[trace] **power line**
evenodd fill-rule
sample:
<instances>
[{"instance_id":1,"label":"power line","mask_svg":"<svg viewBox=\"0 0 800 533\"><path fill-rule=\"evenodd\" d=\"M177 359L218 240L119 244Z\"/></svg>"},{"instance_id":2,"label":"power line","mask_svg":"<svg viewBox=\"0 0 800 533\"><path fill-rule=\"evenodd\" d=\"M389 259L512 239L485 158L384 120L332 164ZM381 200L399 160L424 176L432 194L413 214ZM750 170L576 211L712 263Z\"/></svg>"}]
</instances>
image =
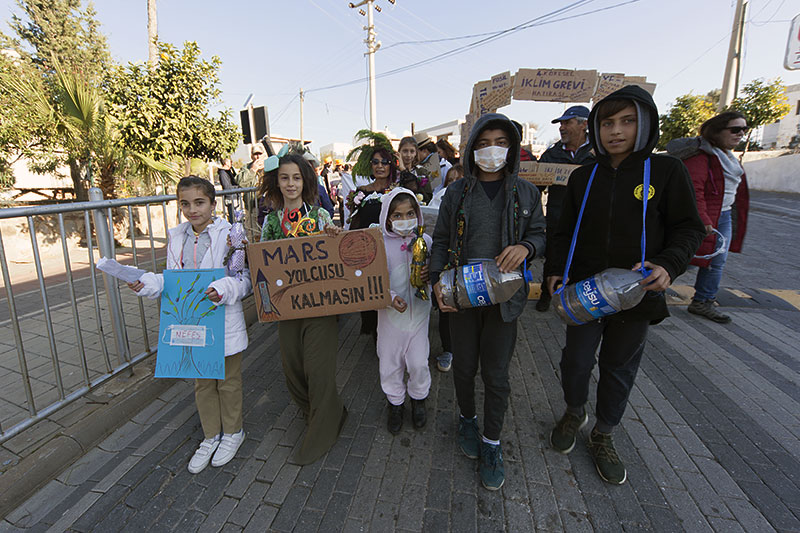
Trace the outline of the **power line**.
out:
<instances>
[{"instance_id":1,"label":"power line","mask_svg":"<svg viewBox=\"0 0 800 533\"><path fill-rule=\"evenodd\" d=\"M661 86L668 84L706 55L724 41L730 37L730 32L729 32L721 38L698 56L688 64L664 82L661 83Z\"/></svg>"},{"instance_id":2,"label":"power line","mask_svg":"<svg viewBox=\"0 0 800 533\"><path fill-rule=\"evenodd\" d=\"M275 117L275 118L271 120L271 124L274 125L278 123L283 116L289 109L291 105L295 99L299 98L299 94L295 94L289 101Z\"/></svg>"},{"instance_id":3,"label":"power line","mask_svg":"<svg viewBox=\"0 0 800 533\"><path fill-rule=\"evenodd\" d=\"M570 20L593 13L609 10L622 6L638 2L642 0L629 0L587 12L561 18L557 20L545 20L558 15L570 11L595 0L581 0L568 5L520 24L516 26L495 32L490 36L456 48L420 61L379 74L375 78L381 78L393 75L447 58L522 30L559 21ZM368 78L360 78L355 80L309 90L307 92L327 90L348 86L366 81Z\"/></svg>"},{"instance_id":4,"label":"power line","mask_svg":"<svg viewBox=\"0 0 800 533\"><path fill-rule=\"evenodd\" d=\"M505 30L496 31L473 34L452 37L433 39L402 41L397 42L381 47L384 51L391 48L402 45L410 45L429 44L459 40L464 40L464 39L497 35ZM565 17L549 20L543 23L538 23L519 28L520 30L529 28L535 26L539 26L576 18L612 9L627 4L638 2L640 0L631 0L626 2L604 7Z\"/></svg>"}]
</instances>

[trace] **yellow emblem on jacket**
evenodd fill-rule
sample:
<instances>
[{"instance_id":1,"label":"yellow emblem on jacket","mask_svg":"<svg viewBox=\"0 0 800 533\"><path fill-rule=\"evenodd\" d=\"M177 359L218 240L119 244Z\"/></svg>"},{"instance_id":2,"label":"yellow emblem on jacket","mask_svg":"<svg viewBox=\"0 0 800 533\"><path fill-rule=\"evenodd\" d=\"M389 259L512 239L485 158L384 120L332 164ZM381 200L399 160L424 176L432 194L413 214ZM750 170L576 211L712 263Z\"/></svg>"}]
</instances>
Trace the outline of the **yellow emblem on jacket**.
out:
<instances>
[{"instance_id":1,"label":"yellow emblem on jacket","mask_svg":"<svg viewBox=\"0 0 800 533\"><path fill-rule=\"evenodd\" d=\"M634 189L634 194L635 198L639 200L643 200L643 185L641 184ZM648 200L653 198L655 194L655 188L650 184L648 191Z\"/></svg>"}]
</instances>

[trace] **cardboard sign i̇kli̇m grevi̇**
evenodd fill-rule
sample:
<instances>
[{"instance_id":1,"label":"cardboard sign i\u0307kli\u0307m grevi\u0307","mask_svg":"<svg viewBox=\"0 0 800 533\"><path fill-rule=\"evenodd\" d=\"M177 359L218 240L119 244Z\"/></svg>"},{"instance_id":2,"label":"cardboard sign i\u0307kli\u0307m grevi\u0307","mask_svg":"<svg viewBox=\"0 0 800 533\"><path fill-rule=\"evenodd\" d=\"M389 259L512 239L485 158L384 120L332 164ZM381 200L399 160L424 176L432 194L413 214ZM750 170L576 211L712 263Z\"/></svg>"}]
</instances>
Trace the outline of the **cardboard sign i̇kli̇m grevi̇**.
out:
<instances>
[{"instance_id":1,"label":"cardboard sign i\u0307kli\u0307m grevi\u0307","mask_svg":"<svg viewBox=\"0 0 800 533\"><path fill-rule=\"evenodd\" d=\"M513 99L518 100L529 100L576 103L583 102L589 102L594 92L597 82L597 70L540 69L519 69L516 74L514 80Z\"/></svg>"},{"instance_id":2,"label":"cardboard sign i\u0307kli\u0307m grevi\u0307","mask_svg":"<svg viewBox=\"0 0 800 533\"><path fill-rule=\"evenodd\" d=\"M323 316L383 308L390 305L389 278L381 228L345 231L334 238L323 234L305 237L277 240L248 245L247 251L259 321L268 322L299 318Z\"/></svg>"},{"instance_id":3,"label":"cardboard sign i\u0307kli\u0307m grevi\u0307","mask_svg":"<svg viewBox=\"0 0 800 533\"><path fill-rule=\"evenodd\" d=\"M520 161L519 177L537 186L546 186L554 184L559 185L567 185L570 174L581 165L550 163L544 163L529 161Z\"/></svg>"}]
</instances>

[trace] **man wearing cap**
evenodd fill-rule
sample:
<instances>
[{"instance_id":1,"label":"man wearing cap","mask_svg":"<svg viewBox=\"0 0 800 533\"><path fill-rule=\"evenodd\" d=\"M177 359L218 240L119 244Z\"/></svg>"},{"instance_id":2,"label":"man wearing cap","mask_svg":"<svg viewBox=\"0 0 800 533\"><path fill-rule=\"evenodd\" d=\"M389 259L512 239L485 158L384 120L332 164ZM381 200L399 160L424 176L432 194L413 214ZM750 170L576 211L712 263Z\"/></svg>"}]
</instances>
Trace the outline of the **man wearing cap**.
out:
<instances>
[{"instance_id":1,"label":"man wearing cap","mask_svg":"<svg viewBox=\"0 0 800 533\"><path fill-rule=\"evenodd\" d=\"M563 115L550 121L554 124L558 123L561 140L545 151L540 158L539 162L580 165L591 164L595 163L595 157L587 136L587 122L590 111L586 106L577 105L567 109ZM566 186L553 184L548 187L546 206L546 235L551 237L555 233L561 213L561 206L566 190ZM551 295L544 280L541 285L541 296L536 305L537 311L544 312L548 310L551 300ZM548 258L551 253L551 239L547 237L545 254Z\"/></svg>"}]
</instances>

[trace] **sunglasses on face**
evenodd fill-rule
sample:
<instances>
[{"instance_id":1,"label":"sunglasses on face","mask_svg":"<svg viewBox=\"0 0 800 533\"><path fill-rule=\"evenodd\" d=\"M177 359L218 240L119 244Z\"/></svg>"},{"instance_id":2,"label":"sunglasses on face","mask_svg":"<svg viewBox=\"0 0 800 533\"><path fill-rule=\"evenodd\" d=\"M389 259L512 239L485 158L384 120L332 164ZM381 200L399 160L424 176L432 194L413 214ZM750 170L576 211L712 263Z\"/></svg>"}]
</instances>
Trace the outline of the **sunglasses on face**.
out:
<instances>
[{"instance_id":1,"label":"sunglasses on face","mask_svg":"<svg viewBox=\"0 0 800 533\"><path fill-rule=\"evenodd\" d=\"M372 165L381 165L386 166L390 165L391 161L387 159L383 159L373 158L371 161Z\"/></svg>"},{"instance_id":2,"label":"sunglasses on face","mask_svg":"<svg viewBox=\"0 0 800 533\"><path fill-rule=\"evenodd\" d=\"M740 126L736 126L734 127L726 127L725 129L729 130L732 134L737 134L741 133L746 134L749 130L749 128L745 126L744 127Z\"/></svg>"}]
</instances>

